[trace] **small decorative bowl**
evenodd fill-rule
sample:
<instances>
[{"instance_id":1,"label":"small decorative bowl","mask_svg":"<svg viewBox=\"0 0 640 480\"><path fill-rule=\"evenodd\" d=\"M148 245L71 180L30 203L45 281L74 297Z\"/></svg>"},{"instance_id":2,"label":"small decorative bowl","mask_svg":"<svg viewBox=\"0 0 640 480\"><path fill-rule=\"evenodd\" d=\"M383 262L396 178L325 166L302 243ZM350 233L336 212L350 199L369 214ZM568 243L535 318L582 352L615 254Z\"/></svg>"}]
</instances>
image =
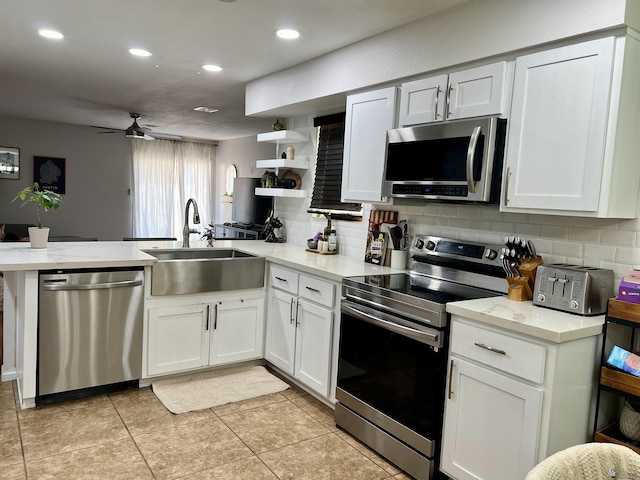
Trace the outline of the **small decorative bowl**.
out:
<instances>
[{"instance_id":1,"label":"small decorative bowl","mask_svg":"<svg viewBox=\"0 0 640 480\"><path fill-rule=\"evenodd\" d=\"M319 242L312 240L314 239L308 239L307 242L307 246L308 248L313 250L317 249L318 243Z\"/></svg>"}]
</instances>

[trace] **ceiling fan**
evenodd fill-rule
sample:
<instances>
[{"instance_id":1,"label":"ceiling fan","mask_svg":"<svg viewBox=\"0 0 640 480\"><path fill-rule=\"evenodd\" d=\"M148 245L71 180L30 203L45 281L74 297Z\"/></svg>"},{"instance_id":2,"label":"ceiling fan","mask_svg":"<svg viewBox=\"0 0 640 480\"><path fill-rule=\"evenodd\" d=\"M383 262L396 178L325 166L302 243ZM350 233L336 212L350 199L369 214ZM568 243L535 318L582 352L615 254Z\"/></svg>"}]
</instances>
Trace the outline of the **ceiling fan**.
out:
<instances>
[{"instance_id":1,"label":"ceiling fan","mask_svg":"<svg viewBox=\"0 0 640 480\"><path fill-rule=\"evenodd\" d=\"M130 117L133 118L133 122L131 126L128 127L125 131L125 135L130 138L141 138L147 140L154 140L153 136L147 134L148 127L147 129L141 128L138 124L136 119L141 118L141 115L137 113L130 113Z\"/></svg>"},{"instance_id":2,"label":"ceiling fan","mask_svg":"<svg viewBox=\"0 0 640 480\"><path fill-rule=\"evenodd\" d=\"M100 134L118 133L125 132L126 137L147 140L153 140L156 138L160 138L174 140L182 140L181 136L157 133L151 133L151 125L140 126L137 121L142 115L138 113L131 113L128 115L133 119L133 123L125 130L115 129L108 129L108 131L96 132ZM95 127L98 128L105 128L103 127Z\"/></svg>"}]
</instances>

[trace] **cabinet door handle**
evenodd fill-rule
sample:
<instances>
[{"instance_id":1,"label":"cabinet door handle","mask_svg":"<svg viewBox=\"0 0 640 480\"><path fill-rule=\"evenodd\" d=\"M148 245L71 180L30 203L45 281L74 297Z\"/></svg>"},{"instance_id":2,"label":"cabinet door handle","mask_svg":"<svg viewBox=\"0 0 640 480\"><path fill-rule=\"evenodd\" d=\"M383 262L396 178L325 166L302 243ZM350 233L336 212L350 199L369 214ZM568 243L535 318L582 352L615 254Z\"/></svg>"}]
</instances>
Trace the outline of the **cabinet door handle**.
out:
<instances>
[{"instance_id":1,"label":"cabinet door handle","mask_svg":"<svg viewBox=\"0 0 640 480\"><path fill-rule=\"evenodd\" d=\"M276 279L283 282L287 282L287 279L286 278L282 278L277 276L275 276L275 280Z\"/></svg>"},{"instance_id":2,"label":"cabinet door handle","mask_svg":"<svg viewBox=\"0 0 640 480\"><path fill-rule=\"evenodd\" d=\"M452 358L450 361L449 380L448 397L449 401L452 397L452 382L453 372L454 362Z\"/></svg>"},{"instance_id":3,"label":"cabinet door handle","mask_svg":"<svg viewBox=\"0 0 640 480\"><path fill-rule=\"evenodd\" d=\"M296 309L296 326L299 326L300 324L300 305L298 302Z\"/></svg>"},{"instance_id":4,"label":"cabinet door handle","mask_svg":"<svg viewBox=\"0 0 640 480\"><path fill-rule=\"evenodd\" d=\"M215 330L217 329L218 309L218 304L215 304L214 307L214 324L213 329Z\"/></svg>"},{"instance_id":5,"label":"cabinet door handle","mask_svg":"<svg viewBox=\"0 0 640 480\"><path fill-rule=\"evenodd\" d=\"M489 346L486 345L482 343L479 343L475 342L474 345L478 347L497 354L506 356L506 351Z\"/></svg>"},{"instance_id":6,"label":"cabinet door handle","mask_svg":"<svg viewBox=\"0 0 640 480\"><path fill-rule=\"evenodd\" d=\"M505 183L504 202L505 206L507 206L509 202L509 185L511 173L511 167L507 167L505 178Z\"/></svg>"},{"instance_id":7,"label":"cabinet door handle","mask_svg":"<svg viewBox=\"0 0 640 480\"><path fill-rule=\"evenodd\" d=\"M437 120L438 118L439 98L441 91L440 85L438 83L436 91L435 103L435 107L434 120Z\"/></svg>"},{"instance_id":8,"label":"cabinet door handle","mask_svg":"<svg viewBox=\"0 0 640 480\"><path fill-rule=\"evenodd\" d=\"M294 300L292 297L290 305L290 324L293 324L294 320L294 315L293 310Z\"/></svg>"},{"instance_id":9,"label":"cabinet door handle","mask_svg":"<svg viewBox=\"0 0 640 480\"><path fill-rule=\"evenodd\" d=\"M452 84L453 83L449 82L447 88L446 98L445 113L445 118L448 119L451 115L450 103L451 99L451 92L453 88Z\"/></svg>"},{"instance_id":10,"label":"cabinet door handle","mask_svg":"<svg viewBox=\"0 0 640 480\"><path fill-rule=\"evenodd\" d=\"M206 326L205 331L207 331L209 330L210 318L210 307L208 304L206 307Z\"/></svg>"},{"instance_id":11,"label":"cabinet door handle","mask_svg":"<svg viewBox=\"0 0 640 480\"><path fill-rule=\"evenodd\" d=\"M320 293L320 290L307 286L305 286L305 288L311 291L316 293Z\"/></svg>"}]
</instances>

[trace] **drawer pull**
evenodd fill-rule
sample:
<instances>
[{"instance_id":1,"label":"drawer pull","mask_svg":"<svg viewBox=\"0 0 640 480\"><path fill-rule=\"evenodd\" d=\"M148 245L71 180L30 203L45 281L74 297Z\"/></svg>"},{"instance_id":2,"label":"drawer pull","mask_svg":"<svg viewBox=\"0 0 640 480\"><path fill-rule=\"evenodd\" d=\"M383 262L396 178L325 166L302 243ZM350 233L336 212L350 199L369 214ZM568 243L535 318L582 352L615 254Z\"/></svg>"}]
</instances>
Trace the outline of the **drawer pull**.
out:
<instances>
[{"instance_id":1,"label":"drawer pull","mask_svg":"<svg viewBox=\"0 0 640 480\"><path fill-rule=\"evenodd\" d=\"M305 286L305 288L311 291L316 293L320 293L320 290L307 286Z\"/></svg>"},{"instance_id":2,"label":"drawer pull","mask_svg":"<svg viewBox=\"0 0 640 480\"><path fill-rule=\"evenodd\" d=\"M488 346L484 344L475 342L474 345L478 347L489 351L500 355L506 355L506 351L492 347Z\"/></svg>"},{"instance_id":3,"label":"drawer pull","mask_svg":"<svg viewBox=\"0 0 640 480\"><path fill-rule=\"evenodd\" d=\"M287 282L287 279L286 278L282 278L277 276L275 276L276 279L283 282Z\"/></svg>"}]
</instances>

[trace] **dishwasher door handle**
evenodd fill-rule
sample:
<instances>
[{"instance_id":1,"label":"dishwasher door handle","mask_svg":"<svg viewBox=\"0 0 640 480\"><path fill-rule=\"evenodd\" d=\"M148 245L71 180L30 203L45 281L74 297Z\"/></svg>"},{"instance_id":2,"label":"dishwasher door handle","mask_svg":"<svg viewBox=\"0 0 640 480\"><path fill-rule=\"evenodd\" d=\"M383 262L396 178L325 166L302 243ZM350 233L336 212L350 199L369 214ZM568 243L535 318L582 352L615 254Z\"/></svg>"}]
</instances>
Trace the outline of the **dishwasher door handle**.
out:
<instances>
[{"instance_id":1,"label":"dishwasher door handle","mask_svg":"<svg viewBox=\"0 0 640 480\"><path fill-rule=\"evenodd\" d=\"M90 284L77 284L73 285L63 284L59 284L60 280L44 281L42 286L43 290L54 291L90 290L119 288L128 287L142 286L142 280L136 280L120 281L100 283Z\"/></svg>"}]
</instances>

